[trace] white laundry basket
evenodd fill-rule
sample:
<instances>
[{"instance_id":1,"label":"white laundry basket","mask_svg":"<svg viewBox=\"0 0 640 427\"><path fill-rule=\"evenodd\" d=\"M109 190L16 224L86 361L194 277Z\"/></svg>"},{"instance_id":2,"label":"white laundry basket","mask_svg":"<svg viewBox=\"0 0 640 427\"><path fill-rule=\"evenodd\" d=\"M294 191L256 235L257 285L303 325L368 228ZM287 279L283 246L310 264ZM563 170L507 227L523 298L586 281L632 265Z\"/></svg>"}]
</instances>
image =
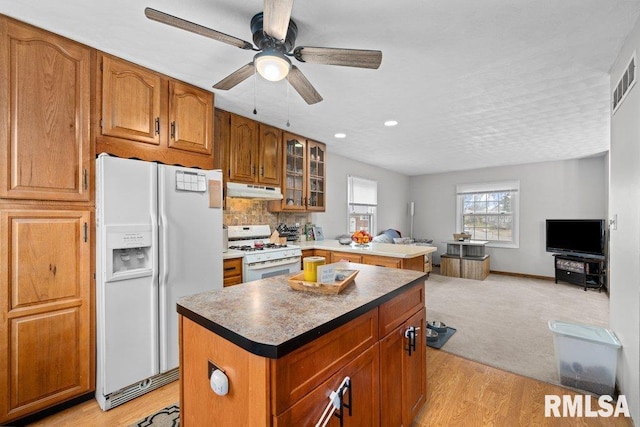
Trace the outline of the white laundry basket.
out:
<instances>
[{"instance_id":1,"label":"white laundry basket","mask_svg":"<svg viewBox=\"0 0 640 427\"><path fill-rule=\"evenodd\" d=\"M620 342L612 331L605 328L558 321L548 321L549 329L553 332L558 374L562 385L588 391L600 395L614 395L618 351L621 346Z\"/></svg>"}]
</instances>

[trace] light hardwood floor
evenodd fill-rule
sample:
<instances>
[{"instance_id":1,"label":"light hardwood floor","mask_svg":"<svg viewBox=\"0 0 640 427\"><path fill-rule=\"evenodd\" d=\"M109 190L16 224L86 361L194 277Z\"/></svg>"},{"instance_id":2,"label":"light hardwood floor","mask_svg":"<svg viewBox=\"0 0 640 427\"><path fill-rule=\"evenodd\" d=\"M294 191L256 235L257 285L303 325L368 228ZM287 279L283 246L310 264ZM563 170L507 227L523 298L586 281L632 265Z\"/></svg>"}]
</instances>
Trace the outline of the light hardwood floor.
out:
<instances>
[{"instance_id":1,"label":"light hardwood floor","mask_svg":"<svg viewBox=\"0 0 640 427\"><path fill-rule=\"evenodd\" d=\"M490 367L438 350L427 348L427 403L414 421L415 427L440 426L502 426L506 427L531 426L632 426L631 420L622 418L544 418L544 394L575 394L567 389ZM109 427L126 426L162 408L178 401L179 391L178 381L106 412L101 411L96 402L91 400L39 421L30 426L76 426Z\"/></svg>"}]
</instances>

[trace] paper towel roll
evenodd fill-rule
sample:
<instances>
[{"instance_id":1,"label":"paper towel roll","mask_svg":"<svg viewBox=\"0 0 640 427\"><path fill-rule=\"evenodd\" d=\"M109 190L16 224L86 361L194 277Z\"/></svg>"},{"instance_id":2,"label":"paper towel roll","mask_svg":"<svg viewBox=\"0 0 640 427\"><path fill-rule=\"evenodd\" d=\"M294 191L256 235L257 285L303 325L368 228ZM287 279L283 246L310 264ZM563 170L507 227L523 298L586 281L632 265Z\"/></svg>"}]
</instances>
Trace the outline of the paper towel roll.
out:
<instances>
[{"instance_id":1,"label":"paper towel roll","mask_svg":"<svg viewBox=\"0 0 640 427\"><path fill-rule=\"evenodd\" d=\"M325 257L313 256L311 257L307 257L303 258L304 274L304 280L310 282L317 282L317 266L325 264Z\"/></svg>"}]
</instances>

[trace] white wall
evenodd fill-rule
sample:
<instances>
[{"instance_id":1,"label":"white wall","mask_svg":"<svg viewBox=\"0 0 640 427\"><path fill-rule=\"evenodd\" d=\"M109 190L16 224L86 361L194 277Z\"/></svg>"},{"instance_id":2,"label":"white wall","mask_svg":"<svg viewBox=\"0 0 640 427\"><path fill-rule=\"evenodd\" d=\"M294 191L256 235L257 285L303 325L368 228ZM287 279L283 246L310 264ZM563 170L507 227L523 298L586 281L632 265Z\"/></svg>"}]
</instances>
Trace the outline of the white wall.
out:
<instances>
[{"instance_id":1,"label":"white wall","mask_svg":"<svg viewBox=\"0 0 640 427\"><path fill-rule=\"evenodd\" d=\"M640 425L640 236L640 85L636 83L611 119L611 140L609 174L610 185L609 192L609 217L617 216L617 230L610 230L610 325L622 343L622 350L619 357L617 377L621 392L625 395L633 416L635 425ZM613 91L634 50L640 48L640 26L637 22L635 27L621 51L616 64L611 71L611 91ZM636 79L640 75L636 68Z\"/></svg>"},{"instance_id":2,"label":"white wall","mask_svg":"<svg viewBox=\"0 0 640 427\"><path fill-rule=\"evenodd\" d=\"M456 199L456 184L514 180L520 180L520 245L519 249L487 248L487 252L491 257L491 270L554 277L553 256L545 251L545 218L606 218L606 156L592 158L480 169L412 177L409 196L415 203L414 236L434 239L439 254L445 252L446 246L442 241L451 240L455 231ZM435 255L433 263L439 264L439 256Z\"/></svg>"},{"instance_id":3,"label":"white wall","mask_svg":"<svg viewBox=\"0 0 640 427\"><path fill-rule=\"evenodd\" d=\"M334 154L328 148L327 153L327 192L326 211L322 213L315 213L311 215L311 222L322 227L325 239L333 239L338 235L347 233L347 176L352 175L378 181L378 205L377 232L390 228L398 229L404 236L409 234L409 218L407 208L409 185L410 177L382 169Z\"/></svg>"}]
</instances>

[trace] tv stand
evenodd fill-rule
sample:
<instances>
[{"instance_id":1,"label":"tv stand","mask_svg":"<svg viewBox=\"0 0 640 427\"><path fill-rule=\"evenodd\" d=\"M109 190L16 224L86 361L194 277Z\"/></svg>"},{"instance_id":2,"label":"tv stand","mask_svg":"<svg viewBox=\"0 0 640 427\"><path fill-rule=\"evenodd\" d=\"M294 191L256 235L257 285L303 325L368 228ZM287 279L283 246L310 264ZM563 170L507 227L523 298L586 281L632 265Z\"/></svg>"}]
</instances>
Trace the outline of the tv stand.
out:
<instances>
[{"instance_id":1,"label":"tv stand","mask_svg":"<svg viewBox=\"0 0 640 427\"><path fill-rule=\"evenodd\" d=\"M597 288L599 293L604 286L606 289L606 275L605 260L600 258L586 257L572 255L554 254L555 274L555 284L560 280L566 282L583 286L585 291L589 288Z\"/></svg>"}]
</instances>

